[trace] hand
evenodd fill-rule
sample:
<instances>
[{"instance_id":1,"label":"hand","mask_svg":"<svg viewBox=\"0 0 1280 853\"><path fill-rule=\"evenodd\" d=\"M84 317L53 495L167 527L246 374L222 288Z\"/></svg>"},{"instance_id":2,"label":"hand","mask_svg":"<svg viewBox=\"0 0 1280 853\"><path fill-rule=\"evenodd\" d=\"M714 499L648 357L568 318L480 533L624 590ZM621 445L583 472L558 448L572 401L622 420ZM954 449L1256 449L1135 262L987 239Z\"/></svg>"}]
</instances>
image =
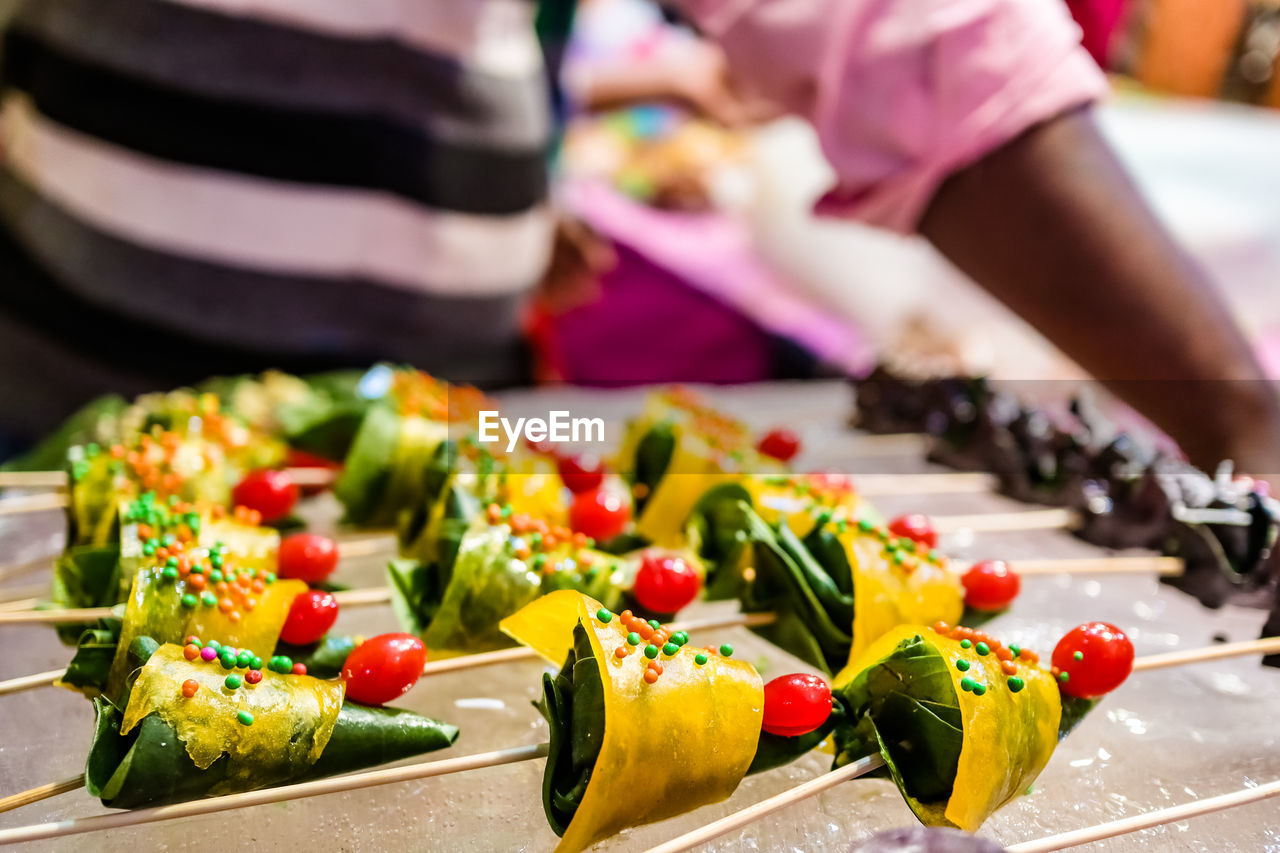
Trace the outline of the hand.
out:
<instances>
[{"instance_id":1,"label":"hand","mask_svg":"<svg viewBox=\"0 0 1280 853\"><path fill-rule=\"evenodd\" d=\"M744 96L733 84L723 50L709 42L700 42L691 46L687 54L673 70L672 86L677 97L693 110L706 118L728 127L756 124L778 117L783 112L776 105L762 99Z\"/></svg>"},{"instance_id":2,"label":"hand","mask_svg":"<svg viewBox=\"0 0 1280 853\"><path fill-rule=\"evenodd\" d=\"M562 217L557 223L550 261L537 292L537 296L543 307L552 314L559 314L592 301L599 296L599 278L617 265L617 254L610 242L583 221Z\"/></svg>"}]
</instances>

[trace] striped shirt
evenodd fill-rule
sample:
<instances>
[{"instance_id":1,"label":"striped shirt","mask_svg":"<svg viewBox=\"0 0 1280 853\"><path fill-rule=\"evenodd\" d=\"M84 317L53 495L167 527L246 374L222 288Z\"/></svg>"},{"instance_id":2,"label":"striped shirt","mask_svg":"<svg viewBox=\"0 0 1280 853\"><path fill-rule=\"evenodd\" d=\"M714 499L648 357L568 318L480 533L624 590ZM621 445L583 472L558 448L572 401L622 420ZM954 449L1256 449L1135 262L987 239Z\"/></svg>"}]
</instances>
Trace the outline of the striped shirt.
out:
<instances>
[{"instance_id":1,"label":"striped shirt","mask_svg":"<svg viewBox=\"0 0 1280 853\"><path fill-rule=\"evenodd\" d=\"M0 98L0 410L31 406L54 386L63 391L62 410L101 390L139 390L268 366L304 371L393 359L485 385L519 381L524 369L517 322L521 299L545 269L551 222L545 205L549 102L531 0L22 0L4 36Z\"/></svg>"}]
</instances>

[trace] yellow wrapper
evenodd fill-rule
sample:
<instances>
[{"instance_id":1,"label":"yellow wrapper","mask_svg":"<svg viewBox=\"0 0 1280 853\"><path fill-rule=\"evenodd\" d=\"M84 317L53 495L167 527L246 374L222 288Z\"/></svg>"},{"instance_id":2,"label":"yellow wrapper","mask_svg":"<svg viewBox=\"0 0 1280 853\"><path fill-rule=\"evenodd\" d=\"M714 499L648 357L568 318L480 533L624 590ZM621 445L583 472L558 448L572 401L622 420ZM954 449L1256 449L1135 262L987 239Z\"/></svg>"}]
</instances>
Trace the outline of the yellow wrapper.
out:
<instances>
[{"instance_id":1,"label":"yellow wrapper","mask_svg":"<svg viewBox=\"0 0 1280 853\"><path fill-rule=\"evenodd\" d=\"M1049 671L1020 661L1017 674L1026 684L1020 692L1010 690L996 654L980 655L972 648L964 650L958 641L919 626L901 625L878 639L832 681L836 693L864 671L890 656L899 644L919 635L944 658L961 713L963 740L952 792L945 804L918 802L907 796L908 804L924 824L936 826L952 826L974 833L995 810L1026 791L1047 764L1057 744L1061 707L1059 689ZM965 676L988 687L981 697L959 685ZM954 665L963 658L971 667L963 672Z\"/></svg>"},{"instance_id":2,"label":"yellow wrapper","mask_svg":"<svg viewBox=\"0 0 1280 853\"><path fill-rule=\"evenodd\" d=\"M232 690L223 684L228 673L216 662L186 661L181 645L167 644L158 649L143 667L135 683L121 723L121 734L127 734L149 714L156 713L175 730L196 767L206 769L224 754L230 756L227 779L211 790L210 795L261 787L298 774L298 770L316 763L331 737L343 700L345 683L264 671L261 682ZM200 685L194 696L186 698L181 688L190 679ZM245 710L253 715L252 725L244 725L236 715Z\"/></svg>"},{"instance_id":3,"label":"yellow wrapper","mask_svg":"<svg viewBox=\"0 0 1280 853\"><path fill-rule=\"evenodd\" d=\"M659 655L665 671L653 685L643 680L648 658L625 641L627 632L616 616L606 623L598 620L599 602L574 591L557 591L541 598L502 622L502 630L554 663L562 663L571 645L574 625L585 626L601 673L605 694L605 730L595 769L579 807L556 850L565 852L582 850L627 828L661 820L728 798L743 778L755 754L763 715L763 687L761 678L749 664L709 653L707 664L700 666L693 659L700 650L685 646L673 656ZM631 652L621 660L614 655L619 646Z\"/></svg>"},{"instance_id":4,"label":"yellow wrapper","mask_svg":"<svg viewBox=\"0 0 1280 853\"><path fill-rule=\"evenodd\" d=\"M959 576L942 565L933 564L924 559L913 559L902 565L895 564L883 555L883 543L875 535L863 533L851 526L840 538L849 556L854 576L854 620L849 660L853 661L882 636L901 625L932 624L939 621L957 624L964 612L964 595Z\"/></svg>"},{"instance_id":5,"label":"yellow wrapper","mask_svg":"<svg viewBox=\"0 0 1280 853\"><path fill-rule=\"evenodd\" d=\"M128 651L136 637L148 636L161 643L180 643L188 636L195 636L206 642L211 640L240 649L246 649L267 661L273 654L293 600L308 589L304 582L296 580L279 580L264 587L253 610L241 612L238 622L215 606L207 606L202 602L193 607L186 607L181 602L182 595L189 593L200 597L202 591L194 589L185 578L169 580L162 577L160 568L148 567L137 571L128 597L120 636L108 679L106 694L111 699L119 695L127 675Z\"/></svg>"}]
</instances>

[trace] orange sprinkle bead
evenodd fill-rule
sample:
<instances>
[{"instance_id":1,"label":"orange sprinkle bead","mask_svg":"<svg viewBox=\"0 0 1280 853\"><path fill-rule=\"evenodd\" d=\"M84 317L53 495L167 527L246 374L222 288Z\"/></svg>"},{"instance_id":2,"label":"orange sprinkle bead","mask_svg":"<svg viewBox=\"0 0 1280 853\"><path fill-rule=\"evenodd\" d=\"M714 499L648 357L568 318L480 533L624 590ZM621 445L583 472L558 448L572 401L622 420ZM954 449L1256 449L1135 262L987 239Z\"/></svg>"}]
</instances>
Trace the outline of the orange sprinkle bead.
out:
<instances>
[{"instance_id":1,"label":"orange sprinkle bead","mask_svg":"<svg viewBox=\"0 0 1280 853\"><path fill-rule=\"evenodd\" d=\"M1006 675L1011 676L1016 675L1018 671L1017 665L1009 661L1002 661L1000 665L1002 670Z\"/></svg>"},{"instance_id":2,"label":"orange sprinkle bead","mask_svg":"<svg viewBox=\"0 0 1280 853\"><path fill-rule=\"evenodd\" d=\"M527 543L521 541L515 546L514 553L517 558L522 559L526 559L531 555L531 551Z\"/></svg>"},{"instance_id":3,"label":"orange sprinkle bead","mask_svg":"<svg viewBox=\"0 0 1280 853\"><path fill-rule=\"evenodd\" d=\"M1039 656L1033 651L1025 648L1020 651L1019 660L1026 661L1034 665L1039 663Z\"/></svg>"},{"instance_id":4,"label":"orange sprinkle bead","mask_svg":"<svg viewBox=\"0 0 1280 853\"><path fill-rule=\"evenodd\" d=\"M646 623L636 627L636 632L640 635L642 639L648 641L654 636L654 629Z\"/></svg>"},{"instance_id":5,"label":"orange sprinkle bead","mask_svg":"<svg viewBox=\"0 0 1280 853\"><path fill-rule=\"evenodd\" d=\"M530 523L531 529L536 532L545 537L550 531L549 526L545 520L541 519L533 519Z\"/></svg>"},{"instance_id":6,"label":"orange sprinkle bead","mask_svg":"<svg viewBox=\"0 0 1280 853\"><path fill-rule=\"evenodd\" d=\"M1012 661L1013 657L1012 652L1007 648L1002 645L995 649L995 653L998 659L1002 661Z\"/></svg>"},{"instance_id":7,"label":"orange sprinkle bead","mask_svg":"<svg viewBox=\"0 0 1280 853\"><path fill-rule=\"evenodd\" d=\"M233 610L227 614L229 620L234 623L241 621L242 615L239 611L235 611Z\"/></svg>"},{"instance_id":8,"label":"orange sprinkle bead","mask_svg":"<svg viewBox=\"0 0 1280 853\"><path fill-rule=\"evenodd\" d=\"M559 540L573 541L577 544L576 538L573 533L569 528L562 526L554 526L550 532ZM585 536L583 536L583 541L585 541Z\"/></svg>"},{"instance_id":9,"label":"orange sprinkle bead","mask_svg":"<svg viewBox=\"0 0 1280 853\"><path fill-rule=\"evenodd\" d=\"M245 610L250 612L254 610L258 603L256 599L252 598L246 598L243 603L243 606Z\"/></svg>"},{"instance_id":10,"label":"orange sprinkle bead","mask_svg":"<svg viewBox=\"0 0 1280 853\"><path fill-rule=\"evenodd\" d=\"M112 457L116 459L120 459L124 458L126 451L125 447L120 444L116 444L111 447L109 452Z\"/></svg>"},{"instance_id":11,"label":"orange sprinkle bead","mask_svg":"<svg viewBox=\"0 0 1280 853\"><path fill-rule=\"evenodd\" d=\"M659 677L658 673L651 669L645 671L643 678L646 683L651 685L657 682Z\"/></svg>"},{"instance_id":12,"label":"orange sprinkle bead","mask_svg":"<svg viewBox=\"0 0 1280 853\"><path fill-rule=\"evenodd\" d=\"M182 689L182 695L186 698L191 698L195 696L199 689L199 683L193 679L188 679L183 682Z\"/></svg>"},{"instance_id":13,"label":"orange sprinkle bead","mask_svg":"<svg viewBox=\"0 0 1280 853\"><path fill-rule=\"evenodd\" d=\"M663 673L664 669L662 663L656 660L652 660L647 664L647 669L652 671L660 675Z\"/></svg>"},{"instance_id":14,"label":"orange sprinkle bead","mask_svg":"<svg viewBox=\"0 0 1280 853\"><path fill-rule=\"evenodd\" d=\"M519 513L512 516L510 524L513 530L518 533L522 533L527 532L530 528L531 521L528 515L523 513Z\"/></svg>"},{"instance_id":15,"label":"orange sprinkle bead","mask_svg":"<svg viewBox=\"0 0 1280 853\"><path fill-rule=\"evenodd\" d=\"M938 621L932 625L931 629L936 633L942 635L949 635L951 628L946 622Z\"/></svg>"},{"instance_id":16,"label":"orange sprinkle bead","mask_svg":"<svg viewBox=\"0 0 1280 853\"><path fill-rule=\"evenodd\" d=\"M574 533L572 536L572 540L575 547L580 548L586 547L588 537L582 533Z\"/></svg>"},{"instance_id":17,"label":"orange sprinkle bead","mask_svg":"<svg viewBox=\"0 0 1280 853\"><path fill-rule=\"evenodd\" d=\"M150 539L153 535L152 529L149 524L141 523L137 527L137 535L143 539Z\"/></svg>"},{"instance_id":18,"label":"orange sprinkle bead","mask_svg":"<svg viewBox=\"0 0 1280 853\"><path fill-rule=\"evenodd\" d=\"M265 589L265 583L261 580L255 579L250 586L251 591L256 594L262 594Z\"/></svg>"},{"instance_id":19,"label":"orange sprinkle bead","mask_svg":"<svg viewBox=\"0 0 1280 853\"><path fill-rule=\"evenodd\" d=\"M491 524L495 524L501 519L501 508L496 504L490 504L486 510L486 515L488 520Z\"/></svg>"},{"instance_id":20,"label":"orange sprinkle bead","mask_svg":"<svg viewBox=\"0 0 1280 853\"><path fill-rule=\"evenodd\" d=\"M554 549L558 543L557 538L553 535L549 533L542 536L541 545L543 549L548 551Z\"/></svg>"},{"instance_id":21,"label":"orange sprinkle bead","mask_svg":"<svg viewBox=\"0 0 1280 853\"><path fill-rule=\"evenodd\" d=\"M218 603L219 610L225 613L229 613L234 607L234 603L228 598L223 598Z\"/></svg>"},{"instance_id":22,"label":"orange sprinkle bead","mask_svg":"<svg viewBox=\"0 0 1280 853\"><path fill-rule=\"evenodd\" d=\"M184 658L189 661L194 660L200 656L200 647L192 643L185 646L183 650Z\"/></svg>"},{"instance_id":23,"label":"orange sprinkle bead","mask_svg":"<svg viewBox=\"0 0 1280 853\"><path fill-rule=\"evenodd\" d=\"M187 584L196 590L204 589L207 583L206 577L202 574L190 574L187 578Z\"/></svg>"},{"instance_id":24,"label":"orange sprinkle bead","mask_svg":"<svg viewBox=\"0 0 1280 853\"><path fill-rule=\"evenodd\" d=\"M634 618L634 613L629 609L625 609L620 615L620 621L625 624L629 624Z\"/></svg>"},{"instance_id":25,"label":"orange sprinkle bead","mask_svg":"<svg viewBox=\"0 0 1280 853\"><path fill-rule=\"evenodd\" d=\"M616 658L621 659L627 657L629 653L628 651L628 647L624 646L620 646L616 648L614 653Z\"/></svg>"}]
</instances>

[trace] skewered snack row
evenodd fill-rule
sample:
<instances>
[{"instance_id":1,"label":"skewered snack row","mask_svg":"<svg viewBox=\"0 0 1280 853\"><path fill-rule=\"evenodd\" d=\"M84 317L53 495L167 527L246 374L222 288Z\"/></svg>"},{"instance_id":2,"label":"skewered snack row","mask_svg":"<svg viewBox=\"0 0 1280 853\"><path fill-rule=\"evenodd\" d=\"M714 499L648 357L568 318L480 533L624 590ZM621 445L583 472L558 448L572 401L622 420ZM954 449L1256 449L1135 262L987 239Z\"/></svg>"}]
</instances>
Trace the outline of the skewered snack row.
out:
<instances>
[{"instance_id":1,"label":"skewered snack row","mask_svg":"<svg viewBox=\"0 0 1280 853\"><path fill-rule=\"evenodd\" d=\"M996 475L1002 491L1019 500L1069 507L1079 512L1082 521L1075 533L1085 540L1104 547L1145 547L1185 560L1185 573L1164 580L1191 594L1208 607L1218 607L1228 602L1268 607L1273 599L1277 577L1276 563L1269 559L1280 528L1280 510L1264 485L1244 476L1234 476L1227 462L1211 477L1180 460L1144 451L1129 435L1106 436L1078 402L1058 416L1025 405L982 378L916 378L899 374L882 364L865 378L854 381L856 403L855 426L874 433L920 432L931 436L930 459L955 467L988 471Z\"/></svg>"}]
</instances>

